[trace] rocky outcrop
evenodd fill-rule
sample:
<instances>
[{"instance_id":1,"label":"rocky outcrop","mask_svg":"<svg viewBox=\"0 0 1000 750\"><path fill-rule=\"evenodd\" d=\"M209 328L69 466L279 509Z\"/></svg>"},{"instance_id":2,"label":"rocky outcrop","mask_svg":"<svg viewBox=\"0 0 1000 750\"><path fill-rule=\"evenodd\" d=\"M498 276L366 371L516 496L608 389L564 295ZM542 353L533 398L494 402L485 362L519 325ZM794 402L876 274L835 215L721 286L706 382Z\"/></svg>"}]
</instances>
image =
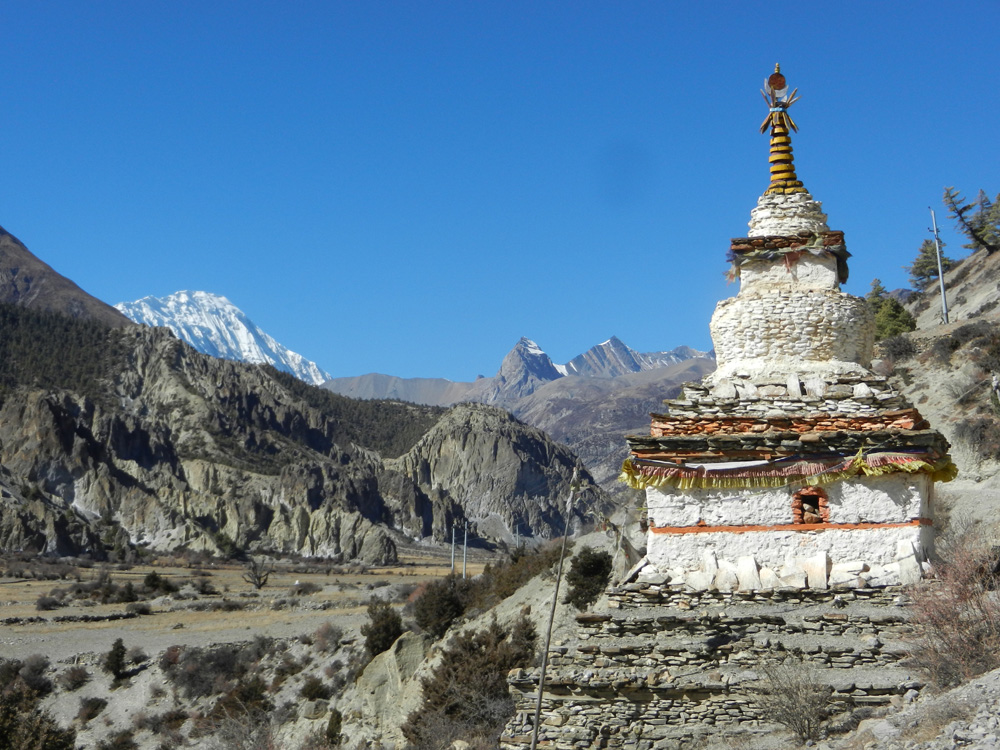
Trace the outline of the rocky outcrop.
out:
<instances>
[{"instance_id":1,"label":"rocky outcrop","mask_svg":"<svg viewBox=\"0 0 1000 750\"><path fill-rule=\"evenodd\" d=\"M459 407L431 431L423 445L436 446L437 456L412 451L412 463L387 461L362 437L348 439L347 412L338 416L303 400L303 386L292 387L273 370L200 355L165 330L131 327L113 333L113 345L122 355L91 394L20 386L6 393L0 406L0 485L0 541L5 549L67 554L140 545L164 551L181 547L215 550L218 545L384 563L395 559L395 531L417 538L435 533L440 539L453 522L468 514L521 520L521 533L548 536L563 530L567 522L555 506L568 494L568 479L577 461L569 452L496 409L471 422L468 407ZM377 405L382 432L406 431L429 410L402 404Z\"/></svg>"},{"instance_id":2,"label":"rocky outcrop","mask_svg":"<svg viewBox=\"0 0 1000 750\"><path fill-rule=\"evenodd\" d=\"M409 451L398 459L386 462L397 474L408 479L428 497L438 492L438 504L434 506L433 531L438 536L446 530L448 502L461 505L467 518L476 523L480 534L512 539L515 532L555 536L566 532L573 522L595 511L605 513L608 509L601 493L593 487L583 493L575 507L573 519L566 519L564 508L573 471L578 468L586 481L590 478L577 457L568 448L553 443L540 431L526 425L500 409L478 404L464 404L454 408Z\"/></svg>"}]
</instances>

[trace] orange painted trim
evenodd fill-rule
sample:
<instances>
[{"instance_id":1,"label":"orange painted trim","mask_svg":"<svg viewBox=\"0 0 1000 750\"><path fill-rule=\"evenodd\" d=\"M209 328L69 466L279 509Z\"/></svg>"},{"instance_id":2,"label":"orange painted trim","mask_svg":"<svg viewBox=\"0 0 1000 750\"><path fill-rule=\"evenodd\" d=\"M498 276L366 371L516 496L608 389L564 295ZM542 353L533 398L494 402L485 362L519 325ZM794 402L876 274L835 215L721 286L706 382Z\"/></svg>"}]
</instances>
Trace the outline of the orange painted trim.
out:
<instances>
[{"instance_id":1,"label":"orange painted trim","mask_svg":"<svg viewBox=\"0 0 1000 750\"><path fill-rule=\"evenodd\" d=\"M649 530L654 533L661 534L681 534L722 532L733 533L740 533L770 531L798 531L796 532L827 530L861 530L887 528L900 528L924 525L929 526L933 525L932 519L926 518L921 518L899 523L836 523L802 524L754 525L732 526L713 526L701 525L682 527L662 527L650 526Z\"/></svg>"}]
</instances>

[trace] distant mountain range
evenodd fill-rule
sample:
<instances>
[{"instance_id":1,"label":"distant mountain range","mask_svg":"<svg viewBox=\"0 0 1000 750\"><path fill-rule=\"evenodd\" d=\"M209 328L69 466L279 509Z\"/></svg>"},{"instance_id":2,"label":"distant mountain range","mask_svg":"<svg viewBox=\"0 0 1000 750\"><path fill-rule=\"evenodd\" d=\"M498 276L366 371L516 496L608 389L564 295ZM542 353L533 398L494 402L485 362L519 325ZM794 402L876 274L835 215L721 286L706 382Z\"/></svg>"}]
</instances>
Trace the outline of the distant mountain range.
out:
<instances>
[{"instance_id":1,"label":"distant mountain range","mask_svg":"<svg viewBox=\"0 0 1000 750\"><path fill-rule=\"evenodd\" d=\"M522 337L504 358L496 375L490 378L480 378L472 382L460 382L431 378L402 378L381 374L371 374L353 377L334 378L323 385L330 390L350 397L370 399L390 398L430 405L449 405L463 401L474 401L509 407L516 401L533 393L546 384L564 378L615 378L625 375L667 368L688 360L699 359L714 361L713 354L682 346L669 351L642 353L633 350L615 336L562 365L556 363L532 340Z\"/></svg>"},{"instance_id":2,"label":"distant mountain range","mask_svg":"<svg viewBox=\"0 0 1000 750\"><path fill-rule=\"evenodd\" d=\"M220 358L257 364L268 363L309 383L319 385L330 379L330 375L315 363L288 349L258 327L246 314L224 297L201 291L180 291L162 298L148 296L136 301L119 303L114 307L133 321L152 327L167 327L199 352Z\"/></svg>"}]
</instances>

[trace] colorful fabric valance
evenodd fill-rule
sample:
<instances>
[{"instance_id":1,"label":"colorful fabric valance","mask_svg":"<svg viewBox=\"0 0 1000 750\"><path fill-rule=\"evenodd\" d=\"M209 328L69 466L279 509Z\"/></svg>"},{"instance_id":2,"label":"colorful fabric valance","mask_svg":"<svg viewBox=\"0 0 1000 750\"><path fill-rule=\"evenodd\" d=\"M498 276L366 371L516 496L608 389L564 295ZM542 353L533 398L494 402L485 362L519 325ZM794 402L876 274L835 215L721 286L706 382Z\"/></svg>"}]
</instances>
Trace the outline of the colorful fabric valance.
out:
<instances>
[{"instance_id":1,"label":"colorful fabric valance","mask_svg":"<svg viewBox=\"0 0 1000 750\"><path fill-rule=\"evenodd\" d=\"M671 487L679 489L755 488L791 486L799 484L824 485L859 475L866 476L880 476L898 472L931 474L934 481L951 481L957 474L957 468L949 457L937 458L924 453L884 452L872 452L865 454L861 452L852 457L811 458L793 457L767 461L732 462L713 464L678 464L668 461L631 457L624 462L619 480L636 489L651 487Z\"/></svg>"}]
</instances>

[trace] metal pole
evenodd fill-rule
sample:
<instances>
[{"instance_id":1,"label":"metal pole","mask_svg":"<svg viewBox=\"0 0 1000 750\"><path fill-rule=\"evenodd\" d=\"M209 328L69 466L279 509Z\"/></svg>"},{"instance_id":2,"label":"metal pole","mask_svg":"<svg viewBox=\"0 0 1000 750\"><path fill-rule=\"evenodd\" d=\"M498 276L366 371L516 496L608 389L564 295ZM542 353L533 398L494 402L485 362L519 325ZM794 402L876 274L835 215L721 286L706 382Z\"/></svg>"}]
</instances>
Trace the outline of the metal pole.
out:
<instances>
[{"instance_id":1,"label":"metal pole","mask_svg":"<svg viewBox=\"0 0 1000 750\"><path fill-rule=\"evenodd\" d=\"M937 265L939 274L939 281L941 294L942 312L943 324L949 324L949 315L946 298L945 282L943 278L942 257L941 249L936 221L934 209L930 209L936 250Z\"/></svg>"},{"instance_id":2,"label":"metal pole","mask_svg":"<svg viewBox=\"0 0 1000 750\"><path fill-rule=\"evenodd\" d=\"M565 554L566 550L573 503L578 484L578 475L575 468L571 481L571 491L567 505L566 524L558 565L555 587L552 600L549 619L543 651L542 662L536 699L531 746L531 750L536 750L538 739L541 706L548 661L548 656L562 573Z\"/></svg>"},{"instance_id":3,"label":"metal pole","mask_svg":"<svg viewBox=\"0 0 1000 750\"><path fill-rule=\"evenodd\" d=\"M465 535L463 547L463 579L467 578L466 577L467 563L467 555L468 533L468 521L466 521L465 526Z\"/></svg>"},{"instance_id":4,"label":"metal pole","mask_svg":"<svg viewBox=\"0 0 1000 750\"><path fill-rule=\"evenodd\" d=\"M456 530L453 524L452 532L451 559L451 573L454 574L455 570L455 562Z\"/></svg>"}]
</instances>

